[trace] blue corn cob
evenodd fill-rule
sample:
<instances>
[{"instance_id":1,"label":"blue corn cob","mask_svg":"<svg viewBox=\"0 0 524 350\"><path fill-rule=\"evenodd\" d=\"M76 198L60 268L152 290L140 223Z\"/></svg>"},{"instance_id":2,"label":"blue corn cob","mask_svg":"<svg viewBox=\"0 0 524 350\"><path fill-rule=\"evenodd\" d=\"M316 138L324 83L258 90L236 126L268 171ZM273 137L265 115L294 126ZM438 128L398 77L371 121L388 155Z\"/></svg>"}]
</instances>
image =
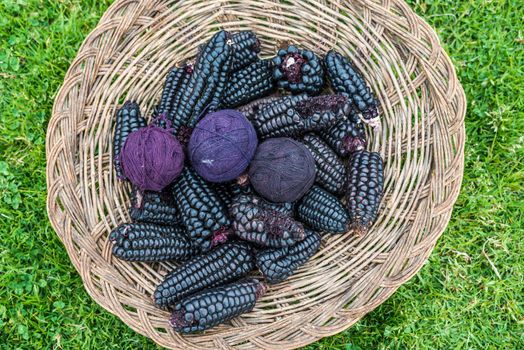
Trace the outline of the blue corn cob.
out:
<instances>
[{"instance_id":1,"label":"blue corn cob","mask_svg":"<svg viewBox=\"0 0 524 350\"><path fill-rule=\"evenodd\" d=\"M328 129L319 131L318 133L329 146L341 157L347 157L352 153L363 149L366 147L367 141L363 124L359 117L358 111L349 103L344 105L339 114L335 125Z\"/></svg>"},{"instance_id":2,"label":"blue corn cob","mask_svg":"<svg viewBox=\"0 0 524 350\"><path fill-rule=\"evenodd\" d=\"M211 112L215 111L219 106L225 89L231 68L233 52L231 35L227 32L222 30L215 34L203 48L199 55L195 64L193 71L174 114L176 123L182 125L192 128L197 124L204 111Z\"/></svg>"},{"instance_id":3,"label":"blue corn cob","mask_svg":"<svg viewBox=\"0 0 524 350\"><path fill-rule=\"evenodd\" d=\"M131 206L129 209L130 218L135 222L146 222L164 225L178 225L180 221L179 213L174 202L172 195L168 189L161 192L147 191L143 192L133 186L131 197Z\"/></svg>"},{"instance_id":4,"label":"blue corn cob","mask_svg":"<svg viewBox=\"0 0 524 350\"><path fill-rule=\"evenodd\" d=\"M326 55L324 61L328 77L332 87L335 92L348 97L360 112L365 120L375 122L378 117L378 102L360 73L346 57L331 49Z\"/></svg>"},{"instance_id":5,"label":"blue corn cob","mask_svg":"<svg viewBox=\"0 0 524 350\"><path fill-rule=\"evenodd\" d=\"M316 166L316 182L324 188L334 194L340 194L344 189L345 182L347 177L345 164L342 161L328 145L318 136L314 134L306 134L301 142L306 146L313 156Z\"/></svg>"},{"instance_id":6,"label":"blue corn cob","mask_svg":"<svg viewBox=\"0 0 524 350\"><path fill-rule=\"evenodd\" d=\"M266 286L255 279L247 279L242 281L236 282L223 286L204 290L186 298L176 304L170 320L170 325L177 331L183 333L189 333L202 331L227 321L244 313L251 311L254 307L256 302L265 292Z\"/></svg>"},{"instance_id":7,"label":"blue corn cob","mask_svg":"<svg viewBox=\"0 0 524 350\"><path fill-rule=\"evenodd\" d=\"M326 95L312 98L305 95L283 97L264 106L258 113L253 116L251 120L260 138L279 137L283 136L292 137L298 136L310 131L320 130L328 128L335 123L338 111L346 103L346 98L342 96L330 95Z\"/></svg>"},{"instance_id":8,"label":"blue corn cob","mask_svg":"<svg viewBox=\"0 0 524 350\"><path fill-rule=\"evenodd\" d=\"M320 92L324 85L324 73L321 60L311 51L300 49L293 45L284 49L280 49L277 54L273 59L275 66L273 76L277 81L278 86L283 89L295 93L300 93L305 92L309 94L316 94Z\"/></svg>"},{"instance_id":9,"label":"blue corn cob","mask_svg":"<svg viewBox=\"0 0 524 350\"><path fill-rule=\"evenodd\" d=\"M294 273L297 268L304 264L319 250L321 241L321 236L316 232L310 230L306 230L305 236L304 240L298 242L291 246L277 249L268 249L259 251L256 256L256 263L259 269L262 273L266 281L271 284L282 282Z\"/></svg>"},{"instance_id":10,"label":"blue corn cob","mask_svg":"<svg viewBox=\"0 0 524 350\"><path fill-rule=\"evenodd\" d=\"M350 220L348 213L341 202L333 195L317 186L313 186L311 190L301 199L297 206L297 212L299 220L316 230L335 234L348 232Z\"/></svg>"},{"instance_id":11,"label":"blue corn cob","mask_svg":"<svg viewBox=\"0 0 524 350\"><path fill-rule=\"evenodd\" d=\"M149 262L172 261L170 260L180 261L185 260L197 254L198 250L192 243L185 230L179 227L164 226L148 223L127 223L119 226L112 231L110 235L110 240L114 243L112 251L113 255L123 260L132 261Z\"/></svg>"},{"instance_id":12,"label":"blue corn cob","mask_svg":"<svg viewBox=\"0 0 524 350\"><path fill-rule=\"evenodd\" d=\"M250 31L240 31L240 32L233 34L232 38L234 50L232 61L231 71L235 72L241 69L258 60L258 55L260 51L260 43L256 36L254 32Z\"/></svg>"},{"instance_id":13,"label":"blue corn cob","mask_svg":"<svg viewBox=\"0 0 524 350\"><path fill-rule=\"evenodd\" d=\"M261 246L272 247L283 247L291 245L304 238L304 229L303 225L281 211L268 206L264 200L254 195L240 195L235 197L230 207L230 214L233 222L232 226L235 233L240 238L254 243Z\"/></svg>"},{"instance_id":14,"label":"blue corn cob","mask_svg":"<svg viewBox=\"0 0 524 350\"><path fill-rule=\"evenodd\" d=\"M227 215L227 209L213 188L206 182L192 169L186 167L173 185L172 192L176 202L176 205L180 213L181 220L191 237L204 252L216 245L225 242L229 233L230 221Z\"/></svg>"},{"instance_id":15,"label":"blue corn cob","mask_svg":"<svg viewBox=\"0 0 524 350\"><path fill-rule=\"evenodd\" d=\"M350 160L349 169L349 176L347 194L347 204L352 223L351 225L357 236L365 234L376 220L380 203L383 193L384 176L383 171L383 162L380 154L376 152L361 151L355 153Z\"/></svg>"},{"instance_id":16,"label":"blue corn cob","mask_svg":"<svg viewBox=\"0 0 524 350\"><path fill-rule=\"evenodd\" d=\"M244 104L257 98L260 98L270 94L276 89L276 85L272 76L272 62L269 60L259 60L232 74L229 79L227 87L222 100L222 106L225 108L232 108Z\"/></svg>"},{"instance_id":17,"label":"blue corn cob","mask_svg":"<svg viewBox=\"0 0 524 350\"><path fill-rule=\"evenodd\" d=\"M161 307L167 307L172 305L177 301L203 289L213 287L230 282L243 277L254 268L254 259L250 246L244 242L229 242L215 248L206 254L195 257L179 266L166 276L164 280L156 289L154 295L155 303Z\"/></svg>"}]
</instances>

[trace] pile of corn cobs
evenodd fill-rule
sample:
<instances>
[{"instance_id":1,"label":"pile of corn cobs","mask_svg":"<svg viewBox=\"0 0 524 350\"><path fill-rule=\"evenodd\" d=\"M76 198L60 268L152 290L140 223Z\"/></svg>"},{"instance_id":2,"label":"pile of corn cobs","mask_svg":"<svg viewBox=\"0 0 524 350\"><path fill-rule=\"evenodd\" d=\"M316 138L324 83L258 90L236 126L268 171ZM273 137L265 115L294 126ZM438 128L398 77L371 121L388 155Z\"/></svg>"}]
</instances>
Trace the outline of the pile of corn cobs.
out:
<instances>
[{"instance_id":1,"label":"pile of corn cobs","mask_svg":"<svg viewBox=\"0 0 524 350\"><path fill-rule=\"evenodd\" d=\"M267 287L261 280L247 276L255 270L269 284L283 282L319 250L322 236L326 234L342 234L353 228L354 234L364 234L376 219L383 190L383 164L379 153L366 151L365 124L378 124L377 102L363 78L348 59L335 51L330 51L322 58L311 51L291 46L279 50L273 59L259 59L260 44L254 33L249 31L232 34L221 30L206 44L202 46L194 64L177 65L168 73L160 101L152 117L159 125L168 121L173 134L184 144L202 115L220 109L235 108L241 111L254 126L260 140L281 136L291 137L304 144L314 157L317 169L316 184L296 203L272 203L258 196L249 185L240 181L222 184L205 182L188 164L172 185L160 193L133 189L129 212L132 222L123 224L113 230L110 236L114 256L127 261L146 262L174 261L179 263L156 289L153 299L158 306L172 311L171 324L176 331L185 333L205 330L252 309ZM127 101L117 114L114 144L114 164L118 176L123 177L118 156L128 134L146 124L136 103ZM162 114L165 119L154 119Z\"/></svg>"}]
</instances>

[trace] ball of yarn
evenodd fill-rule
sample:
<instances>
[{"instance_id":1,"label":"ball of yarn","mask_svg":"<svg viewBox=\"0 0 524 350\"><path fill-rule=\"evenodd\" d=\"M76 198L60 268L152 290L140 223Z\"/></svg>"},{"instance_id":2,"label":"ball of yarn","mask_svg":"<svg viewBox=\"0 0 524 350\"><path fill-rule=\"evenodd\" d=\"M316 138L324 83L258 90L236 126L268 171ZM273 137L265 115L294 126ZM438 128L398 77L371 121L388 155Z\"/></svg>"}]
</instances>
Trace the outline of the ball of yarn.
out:
<instances>
[{"instance_id":1,"label":"ball of yarn","mask_svg":"<svg viewBox=\"0 0 524 350\"><path fill-rule=\"evenodd\" d=\"M245 171L254 155L258 143L255 129L240 111L230 110L221 110L207 115L196 125L191 136L188 147L188 155L191 163L196 172L206 180L212 182L225 182L235 179Z\"/></svg>"},{"instance_id":2,"label":"ball of yarn","mask_svg":"<svg viewBox=\"0 0 524 350\"><path fill-rule=\"evenodd\" d=\"M184 153L181 145L177 139L169 132L171 131L152 125L138 129L131 133L126 140L120 155L124 175L128 179L141 190L145 190L160 191L171 183L180 175L184 164Z\"/></svg>"},{"instance_id":3,"label":"ball of yarn","mask_svg":"<svg viewBox=\"0 0 524 350\"><path fill-rule=\"evenodd\" d=\"M255 190L261 195L267 199L274 202L292 202L301 198L312 187L316 174L315 161L309 150L302 144L290 138L273 138L267 140L260 144L251 163L249 170L249 175L251 183Z\"/></svg>"}]
</instances>

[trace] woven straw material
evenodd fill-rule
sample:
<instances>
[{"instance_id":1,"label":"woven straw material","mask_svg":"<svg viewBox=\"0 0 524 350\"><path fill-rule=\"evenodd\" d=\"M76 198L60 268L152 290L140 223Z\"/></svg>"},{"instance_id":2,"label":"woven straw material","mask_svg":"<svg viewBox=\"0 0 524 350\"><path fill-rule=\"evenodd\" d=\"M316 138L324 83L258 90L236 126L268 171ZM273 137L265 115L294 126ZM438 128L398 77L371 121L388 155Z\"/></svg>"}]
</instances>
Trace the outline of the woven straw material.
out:
<instances>
[{"instance_id":1,"label":"woven straw material","mask_svg":"<svg viewBox=\"0 0 524 350\"><path fill-rule=\"evenodd\" d=\"M61 239L89 294L103 307L120 318L133 329L165 347L177 349L215 348L220 349L287 349L299 347L346 329L383 302L422 267L447 224L461 185L463 166L465 97L449 59L441 47L435 32L400 0L373 0L335 1L322 0L256 1L209 0L205 1L117 0L107 11L94 31L86 38L68 72L56 99L47 135L48 212L52 225ZM382 129L371 135L368 148L380 152L385 160L385 192L378 221L366 236L358 239L350 233L325 238L319 253L287 281L271 287L252 312L201 334L181 336L168 327L168 313L155 308L151 295L171 264L126 263L112 257L108 235L111 229L128 220L128 185L118 181L112 167L112 135L116 110L126 99L137 100L144 115L150 115L161 93L164 78L173 63L194 57L198 46L210 38L219 29L234 31L252 29L261 39L264 57L269 57L284 40L321 53L334 48L350 56L371 86L381 105Z\"/></svg>"}]
</instances>

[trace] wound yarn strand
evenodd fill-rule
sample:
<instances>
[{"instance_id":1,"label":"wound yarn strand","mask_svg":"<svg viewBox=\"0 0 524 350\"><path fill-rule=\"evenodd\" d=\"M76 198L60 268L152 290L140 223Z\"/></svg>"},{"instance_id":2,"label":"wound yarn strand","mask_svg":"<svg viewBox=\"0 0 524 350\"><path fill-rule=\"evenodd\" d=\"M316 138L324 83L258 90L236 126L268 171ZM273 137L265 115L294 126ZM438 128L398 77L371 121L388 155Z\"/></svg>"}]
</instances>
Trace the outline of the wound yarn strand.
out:
<instances>
[{"instance_id":1,"label":"wound yarn strand","mask_svg":"<svg viewBox=\"0 0 524 350\"><path fill-rule=\"evenodd\" d=\"M142 128L130 134L125 143L121 153L122 164L125 176L142 191L149 190L156 191L160 191L176 179L180 174L182 170L184 162L184 153L182 147L179 142L171 133L168 129L164 129L153 124Z\"/></svg>"}]
</instances>

